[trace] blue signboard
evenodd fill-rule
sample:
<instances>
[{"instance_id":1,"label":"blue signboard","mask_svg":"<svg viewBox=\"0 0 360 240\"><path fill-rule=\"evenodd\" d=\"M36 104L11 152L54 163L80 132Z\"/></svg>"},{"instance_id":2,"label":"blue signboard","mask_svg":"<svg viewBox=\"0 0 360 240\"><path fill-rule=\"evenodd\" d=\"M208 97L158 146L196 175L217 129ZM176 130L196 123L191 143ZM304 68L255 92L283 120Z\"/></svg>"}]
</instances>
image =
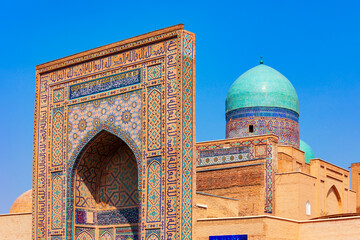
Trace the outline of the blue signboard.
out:
<instances>
[{"instance_id":1,"label":"blue signboard","mask_svg":"<svg viewBox=\"0 0 360 240\"><path fill-rule=\"evenodd\" d=\"M211 236L210 235L209 240L248 240L248 236L246 235L224 235L222 236Z\"/></svg>"}]
</instances>

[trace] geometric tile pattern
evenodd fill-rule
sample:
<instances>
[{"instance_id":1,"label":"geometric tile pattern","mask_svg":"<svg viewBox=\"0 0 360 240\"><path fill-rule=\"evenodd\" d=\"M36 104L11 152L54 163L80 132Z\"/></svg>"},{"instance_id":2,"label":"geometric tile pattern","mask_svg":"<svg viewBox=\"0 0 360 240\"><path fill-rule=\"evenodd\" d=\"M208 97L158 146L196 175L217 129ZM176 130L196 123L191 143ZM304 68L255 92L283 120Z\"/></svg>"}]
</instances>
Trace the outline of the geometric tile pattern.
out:
<instances>
[{"instance_id":1,"label":"geometric tile pattern","mask_svg":"<svg viewBox=\"0 0 360 240\"><path fill-rule=\"evenodd\" d=\"M102 203L92 202L91 195L92 184L101 180L88 180L89 186L78 186L78 191L87 193L79 196L84 198L78 204L90 205L95 204L96 209L79 207L75 210L75 175L80 159L93 142L106 131L119 137L128 145L135 155L138 174L138 188L141 192L138 197L127 191L129 203L133 199L141 200L136 207L127 207L138 211L136 222L140 222L141 229L130 228L129 238L136 239L139 231L139 238L145 239L146 230L158 228L160 232L156 238L169 239L192 239L192 218L193 164L192 160L194 141L194 102L193 95L194 91L195 35L189 34L180 27L176 27L169 30L164 31L122 44L117 43L106 50L100 49L97 53L85 52L83 56L75 55L59 61L38 66L36 72L36 94L34 136L33 186L36 193L33 197L33 239L46 239L57 238L61 235L62 239L93 239L102 227L93 225L101 223L105 225L121 214L122 209L109 209L115 204L128 204L117 200L107 184L111 185L111 179L104 184L104 196L111 199ZM147 224L147 188L142 184L147 184L147 159L162 154L164 159L162 173L170 173L161 177L161 201L160 222ZM148 90L158 85L161 93L160 122L162 140L158 151L148 151L147 139L148 129ZM54 172L62 172L62 204L67 208L62 210L62 229L52 231L52 206L58 206L52 203L56 189L51 177ZM107 77L139 68L140 83L112 89L110 84L106 84L104 92L98 91L106 81L112 79ZM90 90L84 95L78 90L78 98L69 99L70 87L77 85L84 89L96 82L101 87L95 91ZM61 120L61 114L55 115L54 106L62 108L62 126L56 129L56 118ZM111 161L104 156L93 154L94 159L88 160L96 166L99 161ZM75 222L83 222L90 227L73 226ZM101 174L85 170L99 179ZM117 232L116 239L120 239L126 235ZM62 141L55 137L62 131ZM162 204L170 202L167 207ZM140 79L144 75L148 79ZM120 227L112 225L112 229ZM61 151L55 152L58 147ZM154 66L152 70L148 65Z\"/></svg>"},{"instance_id":2,"label":"geometric tile pattern","mask_svg":"<svg viewBox=\"0 0 360 240\"><path fill-rule=\"evenodd\" d=\"M139 219L139 214L138 207L134 207L132 208L126 208L111 210L100 210L96 212L97 217L96 222L99 226L104 225L117 225L121 224L138 223Z\"/></svg>"},{"instance_id":3,"label":"geometric tile pattern","mask_svg":"<svg viewBox=\"0 0 360 240\"><path fill-rule=\"evenodd\" d=\"M63 177L63 173L61 172L54 172L51 177L52 187L52 202L51 200L52 208L52 228L53 230L58 229L62 229L63 225L63 220L64 204L63 197L64 199L63 186L64 182Z\"/></svg>"},{"instance_id":4,"label":"geometric tile pattern","mask_svg":"<svg viewBox=\"0 0 360 240\"><path fill-rule=\"evenodd\" d=\"M51 238L51 240L63 240L63 239L62 235L52 235Z\"/></svg>"},{"instance_id":5,"label":"geometric tile pattern","mask_svg":"<svg viewBox=\"0 0 360 240\"><path fill-rule=\"evenodd\" d=\"M157 65L150 66L147 68L148 74L148 80L153 80L161 77L161 64L157 64Z\"/></svg>"},{"instance_id":6,"label":"geometric tile pattern","mask_svg":"<svg viewBox=\"0 0 360 240\"><path fill-rule=\"evenodd\" d=\"M67 210L67 229L66 227L67 236L72 237L71 233L73 228L73 220L74 192L73 188L74 184L74 171L76 170L80 160L87 151L93 152L98 150L91 150L92 146L98 146L106 152L113 152L110 150L119 146L113 140L123 143L123 141L131 148L135 155L137 162L139 171L140 173L142 168L139 162L141 155L139 150L132 139L121 129L102 122L87 134L79 145L75 150L73 156L69 159L67 175L67 204L66 202ZM126 218L131 217L130 221L138 221L138 213L129 215L127 211L125 214L120 215L117 213L104 212L97 223L100 224L100 221L104 221L113 219L115 221L121 220L123 215ZM87 225L93 223L96 219L96 215L100 215L100 212L91 213L91 211L87 211L86 216ZM124 140L120 142L119 138ZM101 224L107 224L105 221ZM89 215L91 218L89 221Z\"/></svg>"},{"instance_id":7,"label":"geometric tile pattern","mask_svg":"<svg viewBox=\"0 0 360 240\"><path fill-rule=\"evenodd\" d=\"M80 159L75 176L75 208L81 208L92 209L91 211L87 211L76 209L76 224L87 224L108 225L113 224L138 223L138 206L139 202L138 195L138 181L137 164L134 154L126 144L116 136L106 131L94 141L89 146ZM88 221L89 214L92 214L92 221Z\"/></svg>"},{"instance_id":8,"label":"geometric tile pattern","mask_svg":"<svg viewBox=\"0 0 360 240\"><path fill-rule=\"evenodd\" d=\"M234 110L231 111L226 113L226 122L227 122L231 119L245 118L248 117L267 117L286 118L292 120L296 122L299 122L299 115L298 113L288 109L276 107L249 107L247 108L242 108Z\"/></svg>"},{"instance_id":9,"label":"geometric tile pattern","mask_svg":"<svg viewBox=\"0 0 360 240\"><path fill-rule=\"evenodd\" d=\"M116 240L138 240L138 228L135 226L131 227L128 227L116 228L115 231Z\"/></svg>"},{"instance_id":10,"label":"geometric tile pattern","mask_svg":"<svg viewBox=\"0 0 360 240\"><path fill-rule=\"evenodd\" d=\"M89 148L89 152L85 152L83 159L79 164L76 176L75 189L75 206L98 209L111 209L115 208L136 206L138 205L137 174L137 166L134 155L126 144L112 143L119 147L112 152L108 153L98 150L104 148L108 141L102 141L98 143L102 146L93 146ZM111 154L110 156L105 154Z\"/></svg>"},{"instance_id":11,"label":"geometric tile pattern","mask_svg":"<svg viewBox=\"0 0 360 240\"><path fill-rule=\"evenodd\" d=\"M148 127L148 135L147 139L148 143L148 150L157 150L161 148L161 95L159 90L155 88L151 90L149 89L150 92L148 96L148 122L149 120Z\"/></svg>"},{"instance_id":12,"label":"geometric tile pattern","mask_svg":"<svg viewBox=\"0 0 360 240\"><path fill-rule=\"evenodd\" d=\"M126 144L120 146L113 156L109 157L106 164L102 166L102 170L99 185L98 194L98 198L99 209L109 209L134 206L138 207L139 202L138 195L138 190L137 186L138 182L137 164L133 153Z\"/></svg>"},{"instance_id":13,"label":"geometric tile pattern","mask_svg":"<svg viewBox=\"0 0 360 240\"><path fill-rule=\"evenodd\" d=\"M197 164L198 168L200 166L209 166L221 164L238 162L245 161L246 161L248 160L247 155L249 154L233 154L229 155L223 155L220 157L214 157L200 158Z\"/></svg>"},{"instance_id":14,"label":"geometric tile pattern","mask_svg":"<svg viewBox=\"0 0 360 240\"><path fill-rule=\"evenodd\" d=\"M246 146L242 146L244 147L230 148L222 149L218 149L202 151L199 152L200 156L198 157L197 166L207 166L221 164L228 163L245 161L249 159L248 158L249 148Z\"/></svg>"},{"instance_id":15,"label":"geometric tile pattern","mask_svg":"<svg viewBox=\"0 0 360 240\"><path fill-rule=\"evenodd\" d=\"M53 129L52 136L52 159L51 164L54 168L54 166L59 166L63 164L63 127L64 123L63 114L63 108L58 108L53 110L53 118L52 131Z\"/></svg>"},{"instance_id":16,"label":"geometric tile pattern","mask_svg":"<svg viewBox=\"0 0 360 240\"><path fill-rule=\"evenodd\" d=\"M95 230L96 229L92 228L76 227L75 230L75 236L76 236L75 240L95 240Z\"/></svg>"},{"instance_id":17,"label":"geometric tile pattern","mask_svg":"<svg viewBox=\"0 0 360 240\"><path fill-rule=\"evenodd\" d=\"M265 170L266 170L266 190L265 203L264 212L267 213L273 213L273 208L274 204L273 202L274 196L274 183L275 177L274 179L275 174L273 171L273 163L272 158L273 160L272 151L272 146L273 145L269 144L266 146L266 150L264 154L268 156L267 158Z\"/></svg>"},{"instance_id":18,"label":"geometric tile pattern","mask_svg":"<svg viewBox=\"0 0 360 240\"><path fill-rule=\"evenodd\" d=\"M112 125L119 126L132 137L138 146L140 146L141 123L140 119L141 115L140 113L141 109L141 97L138 91L136 91L98 100L96 100L79 104L69 107L68 134L68 144L67 148L69 157L78 145L85 135L88 132L96 126L100 124L101 121L105 121Z\"/></svg>"},{"instance_id":19,"label":"geometric tile pattern","mask_svg":"<svg viewBox=\"0 0 360 240\"><path fill-rule=\"evenodd\" d=\"M195 35L184 32L182 38L182 80L182 124L183 128L182 133L182 163L181 161L182 168L181 170L182 174L181 187L182 191L181 196L182 201L181 204L181 239L183 240L192 239L192 206L193 196L192 198L193 190L193 155L194 133L193 129L194 117L194 88L193 90L194 82L193 83L195 71L194 72L195 50Z\"/></svg>"},{"instance_id":20,"label":"geometric tile pattern","mask_svg":"<svg viewBox=\"0 0 360 240\"><path fill-rule=\"evenodd\" d=\"M75 207L90 208L97 208L97 204L99 201L99 197L95 195L99 190L99 183L102 171L104 167L107 155L116 149L118 149L122 143L120 139L113 135L109 133L105 133L100 136L93 142L91 144L81 158L78 164L77 170L75 176L74 192L75 198Z\"/></svg>"},{"instance_id":21,"label":"geometric tile pattern","mask_svg":"<svg viewBox=\"0 0 360 240\"><path fill-rule=\"evenodd\" d=\"M255 160L261 158L266 159L265 166L266 175L265 184L265 197L264 213L273 213L273 208L274 204L273 200L274 188L273 155L272 156L274 141L273 143L272 137L258 137L253 139L227 139L231 142L225 144L225 141L217 141L206 143L199 143L196 150L197 162L197 166L200 167L219 164L222 159L223 158L233 157L233 160L229 161L225 160L222 162L220 164L224 164L248 160ZM236 156L240 157L244 153L247 159L236 159ZM217 163L213 163L215 157L218 159ZM205 161L209 158L209 162Z\"/></svg>"},{"instance_id":22,"label":"geometric tile pattern","mask_svg":"<svg viewBox=\"0 0 360 240\"><path fill-rule=\"evenodd\" d=\"M113 229L111 228L107 228L103 229L100 229L99 232L99 236L100 240L111 240L115 239L113 237Z\"/></svg>"},{"instance_id":23,"label":"geometric tile pattern","mask_svg":"<svg viewBox=\"0 0 360 240\"><path fill-rule=\"evenodd\" d=\"M150 230L146 230L146 235L145 239L148 240L159 240L160 238L160 230L158 229L152 229Z\"/></svg>"},{"instance_id":24,"label":"geometric tile pattern","mask_svg":"<svg viewBox=\"0 0 360 240\"><path fill-rule=\"evenodd\" d=\"M156 222L160 221L160 215L161 203L160 205L161 197L161 162L161 157L156 157L148 159L148 160L147 191L147 222Z\"/></svg>"},{"instance_id":25,"label":"geometric tile pattern","mask_svg":"<svg viewBox=\"0 0 360 240\"><path fill-rule=\"evenodd\" d=\"M59 89L55 90L53 92L53 103L55 103L60 102L64 100L64 88Z\"/></svg>"},{"instance_id":26,"label":"geometric tile pattern","mask_svg":"<svg viewBox=\"0 0 360 240\"><path fill-rule=\"evenodd\" d=\"M226 138L240 138L258 135L273 134L279 137L279 143L282 144L292 146L298 148L299 146L299 130L298 119L299 115L293 111L285 109L273 107L252 107L254 108L239 109L226 113ZM253 132L249 133L249 125L253 125Z\"/></svg>"}]
</instances>

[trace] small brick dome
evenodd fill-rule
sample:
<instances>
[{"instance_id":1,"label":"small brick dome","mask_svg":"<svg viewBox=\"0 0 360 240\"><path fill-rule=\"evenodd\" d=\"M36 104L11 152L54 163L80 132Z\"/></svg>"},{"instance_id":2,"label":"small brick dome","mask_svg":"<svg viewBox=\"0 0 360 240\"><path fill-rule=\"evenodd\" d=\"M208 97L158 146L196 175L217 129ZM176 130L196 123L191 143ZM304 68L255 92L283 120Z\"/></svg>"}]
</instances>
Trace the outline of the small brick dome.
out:
<instances>
[{"instance_id":1,"label":"small brick dome","mask_svg":"<svg viewBox=\"0 0 360 240\"><path fill-rule=\"evenodd\" d=\"M18 197L14 202L10 209L9 213L27 213L32 212L32 189L30 189Z\"/></svg>"}]
</instances>

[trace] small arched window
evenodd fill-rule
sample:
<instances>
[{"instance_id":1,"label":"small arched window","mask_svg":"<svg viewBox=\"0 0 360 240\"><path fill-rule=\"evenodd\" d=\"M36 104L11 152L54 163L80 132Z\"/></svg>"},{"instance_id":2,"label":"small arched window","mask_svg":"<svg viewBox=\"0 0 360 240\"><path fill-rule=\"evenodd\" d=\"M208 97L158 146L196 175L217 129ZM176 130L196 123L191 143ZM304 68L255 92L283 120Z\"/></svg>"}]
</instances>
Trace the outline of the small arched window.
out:
<instances>
[{"instance_id":1,"label":"small arched window","mask_svg":"<svg viewBox=\"0 0 360 240\"><path fill-rule=\"evenodd\" d=\"M306 206L306 215L311 215L311 206L309 201L307 201Z\"/></svg>"}]
</instances>

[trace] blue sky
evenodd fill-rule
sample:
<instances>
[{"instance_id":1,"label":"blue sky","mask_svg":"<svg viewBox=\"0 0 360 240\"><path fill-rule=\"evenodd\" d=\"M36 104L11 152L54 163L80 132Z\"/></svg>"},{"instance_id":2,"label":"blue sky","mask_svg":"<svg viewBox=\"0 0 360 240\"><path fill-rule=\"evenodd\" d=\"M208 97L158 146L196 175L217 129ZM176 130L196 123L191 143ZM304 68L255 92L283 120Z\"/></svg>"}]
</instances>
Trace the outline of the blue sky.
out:
<instances>
[{"instance_id":1,"label":"blue sky","mask_svg":"<svg viewBox=\"0 0 360 240\"><path fill-rule=\"evenodd\" d=\"M196 135L198 141L221 139L225 137L225 121L224 110L226 93L234 80L244 72L259 63L260 54L264 56L264 63L278 70L290 80L296 89L300 103L300 137L312 146L316 156L347 169L352 162L359 162L357 137L360 133L359 126L359 114L360 70L358 63L360 52L360 19L358 15L359 1L209 1L75 1L10 1L0 0L0 103L0 164L0 213L7 213L13 201L22 193L31 188L32 168L32 146L35 79L35 65L179 23L185 23L185 29L197 34Z\"/></svg>"}]
</instances>

